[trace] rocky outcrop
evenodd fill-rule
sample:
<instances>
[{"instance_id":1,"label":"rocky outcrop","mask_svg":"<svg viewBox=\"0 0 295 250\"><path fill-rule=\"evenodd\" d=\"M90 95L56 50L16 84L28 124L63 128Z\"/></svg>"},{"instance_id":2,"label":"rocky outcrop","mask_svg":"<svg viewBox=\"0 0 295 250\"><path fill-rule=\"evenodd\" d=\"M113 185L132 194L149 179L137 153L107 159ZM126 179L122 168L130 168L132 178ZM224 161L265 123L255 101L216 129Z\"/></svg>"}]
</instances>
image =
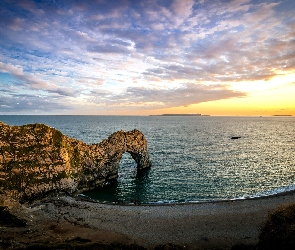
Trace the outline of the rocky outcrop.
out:
<instances>
[{"instance_id":1,"label":"rocky outcrop","mask_svg":"<svg viewBox=\"0 0 295 250\"><path fill-rule=\"evenodd\" d=\"M10 126L0 122L0 195L14 198L22 202L41 198L52 192L73 194L92 189L105 184L117 178L118 174L118 166L123 154L129 152L136 162L138 170L151 167L147 147L147 142L143 134L138 130L128 131L130 132L120 131L116 132L100 143L89 145L79 140L74 139L64 135L59 131L46 125L40 124L33 124L21 126Z\"/></svg>"}]
</instances>

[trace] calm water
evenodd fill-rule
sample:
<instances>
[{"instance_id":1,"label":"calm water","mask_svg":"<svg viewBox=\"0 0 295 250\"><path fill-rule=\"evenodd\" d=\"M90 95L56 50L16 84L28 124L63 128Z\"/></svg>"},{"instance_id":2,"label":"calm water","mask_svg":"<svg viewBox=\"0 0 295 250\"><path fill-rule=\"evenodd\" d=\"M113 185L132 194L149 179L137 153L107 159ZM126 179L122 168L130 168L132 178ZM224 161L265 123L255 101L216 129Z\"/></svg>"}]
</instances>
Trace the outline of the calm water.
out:
<instances>
[{"instance_id":1,"label":"calm water","mask_svg":"<svg viewBox=\"0 0 295 250\"><path fill-rule=\"evenodd\" d=\"M0 120L11 125L20 125L30 123L44 123L56 128L69 136L82 140L87 143L98 143L114 132L120 130L131 130L136 128L142 131L147 138L150 156L153 165L150 170L137 174L135 162L128 153L124 154L119 169L119 180L113 185L89 192L83 194L99 201L131 203L198 202L198 201L241 198L267 195L295 188L295 117L167 117L85 116L0 116ZM231 140L231 136L242 136L237 140Z\"/></svg>"}]
</instances>

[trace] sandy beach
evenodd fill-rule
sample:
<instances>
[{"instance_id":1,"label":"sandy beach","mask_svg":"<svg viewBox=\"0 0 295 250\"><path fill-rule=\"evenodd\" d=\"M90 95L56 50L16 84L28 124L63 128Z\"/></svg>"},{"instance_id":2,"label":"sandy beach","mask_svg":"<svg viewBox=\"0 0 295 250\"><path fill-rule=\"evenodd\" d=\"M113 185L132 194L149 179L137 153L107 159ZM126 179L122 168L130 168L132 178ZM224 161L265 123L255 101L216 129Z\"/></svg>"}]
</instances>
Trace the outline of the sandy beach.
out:
<instances>
[{"instance_id":1,"label":"sandy beach","mask_svg":"<svg viewBox=\"0 0 295 250\"><path fill-rule=\"evenodd\" d=\"M268 213L280 206L292 203L295 199L295 192L289 192L278 195L245 200L224 201L193 204L167 205L144 205L138 206L102 204L94 202L82 200L78 197L65 196L52 198L13 211L19 217L27 220L27 227L0 227L0 234L2 243L6 240L12 249L16 246L21 247L34 243L40 243L53 244L78 240L84 242L108 244L114 243L127 245L134 244L150 249L160 245L164 245L169 243L190 249L230 249L234 246L241 245L253 245L257 243L259 234L267 219Z\"/></svg>"}]
</instances>

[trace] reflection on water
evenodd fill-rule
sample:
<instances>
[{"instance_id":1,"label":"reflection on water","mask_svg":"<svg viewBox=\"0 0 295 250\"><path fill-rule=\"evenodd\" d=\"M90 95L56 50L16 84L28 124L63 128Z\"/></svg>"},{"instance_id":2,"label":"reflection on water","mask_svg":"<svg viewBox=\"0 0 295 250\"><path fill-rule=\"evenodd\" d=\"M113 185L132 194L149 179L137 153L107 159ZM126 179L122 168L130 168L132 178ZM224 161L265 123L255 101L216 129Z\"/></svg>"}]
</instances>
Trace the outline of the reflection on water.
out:
<instances>
[{"instance_id":1,"label":"reflection on water","mask_svg":"<svg viewBox=\"0 0 295 250\"><path fill-rule=\"evenodd\" d=\"M122 158L119 168L118 180L114 181L110 185L106 186L93 190L84 192L83 194L93 199L115 203L128 203L137 204L146 203L148 198L146 194L149 192L147 192L150 188L150 181L149 176L150 168L137 171L136 165L129 153L125 153Z\"/></svg>"}]
</instances>

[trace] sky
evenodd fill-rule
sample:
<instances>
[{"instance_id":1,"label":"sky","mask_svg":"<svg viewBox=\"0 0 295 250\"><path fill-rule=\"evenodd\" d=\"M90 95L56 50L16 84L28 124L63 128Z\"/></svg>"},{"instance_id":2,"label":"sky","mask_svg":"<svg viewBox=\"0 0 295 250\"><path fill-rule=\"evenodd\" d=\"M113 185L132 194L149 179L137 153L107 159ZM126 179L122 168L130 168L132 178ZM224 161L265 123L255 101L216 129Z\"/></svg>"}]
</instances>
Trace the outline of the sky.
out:
<instances>
[{"instance_id":1,"label":"sky","mask_svg":"<svg viewBox=\"0 0 295 250\"><path fill-rule=\"evenodd\" d=\"M0 114L87 115L154 115L166 113L198 113L210 115L295 115L295 0L290 0L169 0L149 0L145 1L131 0L110 1L106 0L89 1L27 0L1 0L0 7Z\"/></svg>"}]
</instances>

